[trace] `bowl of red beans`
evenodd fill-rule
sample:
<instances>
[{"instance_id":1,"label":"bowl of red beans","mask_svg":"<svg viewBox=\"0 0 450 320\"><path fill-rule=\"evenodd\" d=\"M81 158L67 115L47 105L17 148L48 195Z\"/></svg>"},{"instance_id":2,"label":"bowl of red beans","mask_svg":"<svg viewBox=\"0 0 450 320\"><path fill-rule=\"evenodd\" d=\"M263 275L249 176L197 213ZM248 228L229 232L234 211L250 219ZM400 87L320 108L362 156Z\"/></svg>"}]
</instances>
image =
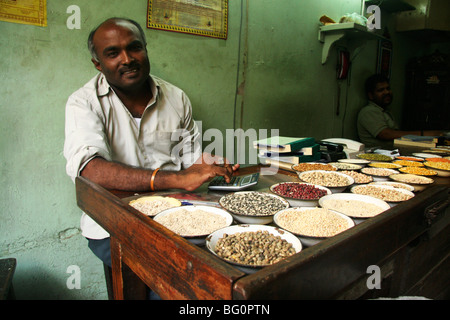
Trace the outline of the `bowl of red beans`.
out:
<instances>
[{"instance_id":1,"label":"bowl of red beans","mask_svg":"<svg viewBox=\"0 0 450 320\"><path fill-rule=\"evenodd\" d=\"M271 186L270 191L275 194L282 197L288 201L291 207L314 207L318 206L318 200L323 196L331 194L331 190L323 186L302 182L281 182Z\"/></svg>"}]
</instances>

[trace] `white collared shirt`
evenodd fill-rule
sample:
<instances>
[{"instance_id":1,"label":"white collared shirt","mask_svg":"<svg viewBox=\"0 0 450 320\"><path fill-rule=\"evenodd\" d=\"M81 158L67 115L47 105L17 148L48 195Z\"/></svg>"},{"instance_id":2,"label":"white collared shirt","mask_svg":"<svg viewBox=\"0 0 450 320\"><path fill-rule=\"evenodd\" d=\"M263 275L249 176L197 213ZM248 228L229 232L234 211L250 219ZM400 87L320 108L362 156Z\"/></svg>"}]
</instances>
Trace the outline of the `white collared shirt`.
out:
<instances>
[{"instance_id":1,"label":"white collared shirt","mask_svg":"<svg viewBox=\"0 0 450 320\"><path fill-rule=\"evenodd\" d=\"M153 94L139 122L136 121L107 82L103 74L99 73L84 86L70 96L66 105L65 136L64 155L67 161L66 172L74 181L88 162L93 158L99 156L107 160L119 162L129 165L144 168L177 171L188 167L201 156L201 146L199 129L192 117L192 109L190 101L186 94L180 89L157 77L151 76L152 81L149 89ZM89 217L83 213L81 220L81 229L84 236L93 239L103 239L110 235Z\"/></svg>"}]
</instances>

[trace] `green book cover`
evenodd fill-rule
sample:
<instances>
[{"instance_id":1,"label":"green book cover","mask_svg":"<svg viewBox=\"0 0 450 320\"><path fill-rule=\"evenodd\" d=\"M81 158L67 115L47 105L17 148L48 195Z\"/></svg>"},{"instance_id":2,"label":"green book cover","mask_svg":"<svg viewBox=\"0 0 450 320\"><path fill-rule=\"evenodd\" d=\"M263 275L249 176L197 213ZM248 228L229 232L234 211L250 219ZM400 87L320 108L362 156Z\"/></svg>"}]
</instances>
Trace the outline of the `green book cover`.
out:
<instances>
[{"instance_id":1,"label":"green book cover","mask_svg":"<svg viewBox=\"0 0 450 320\"><path fill-rule=\"evenodd\" d=\"M315 139L311 137L302 137L304 138L290 137L277 136L255 141L254 142L254 147L259 149L263 149L269 151L281 153L294 151L299 150L304 147L313 146L315 143Z\"/></svg>"}]
</instances>

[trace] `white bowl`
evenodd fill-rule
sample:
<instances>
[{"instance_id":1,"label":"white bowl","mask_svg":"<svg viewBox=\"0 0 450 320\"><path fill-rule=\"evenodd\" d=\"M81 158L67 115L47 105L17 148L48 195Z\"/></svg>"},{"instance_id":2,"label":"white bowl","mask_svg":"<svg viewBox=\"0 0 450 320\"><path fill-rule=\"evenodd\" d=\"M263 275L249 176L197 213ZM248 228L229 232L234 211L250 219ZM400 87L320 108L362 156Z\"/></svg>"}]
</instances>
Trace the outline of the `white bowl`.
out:
<instances>
[{"instance_id":1,"label":"white bowl","mask_svg":"<svg viewBox=\"0 0 450 320\"><path fill-rule=\"evenodd\" d=\"M288 225L285 225L282 220L281 217L286 214L297 215L309 210L315 210L317 209L326 210L327 214L332 215L336 215L342 218L347 221L347 225L344 230L340 231L342 232L354 226L355 222L348 216L333 210L324 209L320 208L303 208L289 208L278 212L274 217L274 223L279 227L292 233L293 234L297 235L305 246L310 246L335 235L329 236L312 236L297 230ZM323 225L325 221L319 224L319 222L315 222L316 224Z\"/></svg>"},{"instance_id":2,"label":"white bowl","mask_svg":"<svg viewBox=\"0 0 450 320\"><path fill-rule=\"evenodd\" d=\"M407 184L413 186L415 191L421 191L423 190L430 185L434 183L434 181L432 178L428 177L410 174L398 173L400 174L396 174L389 176L390 179L394 181ZM419 180L417 181L421 181L421 183L414 183L408 181L411 181L407 179L414 179L412 178Z\"/></svg>"},{"instance_id":3,"label":"white bowl","mask_svg":"<svg viewBox=\"0 0 450 320\"><path fill-rule=\"evenodd\" d=\"M413 153L413 157L414 156L422 158L441 158L441 156L435 154L425 153Z\"/></svg>"},{"instance_id":4,"label":"white bowl","mask_svg":"<svg viewBox=\"0 0 450 320\"><path fill-rule=\"evenodd\" d=\"M259 194L273 198L274 200L282 203L280 210L289 207L289 202L282 197L271 193L262 192L254 191L241 191L239 192L231 193L224 196L219 199L219 203L223 209L227 210L233 217L237 221L244 224L267 224L273 222L273 217L278 210L273 212L269 214L255 215L250 214L239 211L232 210L232 208L228 207L225 201L227 197L231 197L249 193Z\"/></svg>"},{"instance_id":5,"label":"white bowl","mask_svg":"<svg viewBox=\"0 0 450 320\"><path fill-rule=\"evenodd\" d=\"M366 167L366 168L361 169L361 173L363 173L372 177L374 181L385 181L389 180L389 175L390 175L398 173L398 171L393 169L380 168L376 168L370 167L371 168ZM386 172L388 175L381 175L371 174L370 172L375 169Z\"/></svg>"},{"instance_id":6,"label":"white bowl","mask_svg":"<svg viewBox=\"0 0 450 320\"><path fill-rule=\"evenodd\" d=\"M339 159L338 162L353 164L364 166L370 163L371 162L370 160L362 159Z\"/></svg>"},{"instance_id":7,"label":"white bowl","mask_svg":"<svg viewBox=\"0 0 450 320\"><path fill-rule=\"evenodd\" d=\"M316 170L336 171L337 171L337 168L336 168L331 165L327 163L319 162L303 162L305 163L293 164L290 168L298 173L301 172ZM297 169L296 166L302 166L300 165L311 166L311 169L304 170L302 171ZM313 169L315 168L321 168L319 169Z\"/></svg>"},{"instance_id":8,"label":"white bowl","mask_svg":"<svg viewBox=\"0 0 450 320\"><path fill-rule=\"evenodd\" d=\"M390 205L386 202L380 199L370 196L358 194L348 193L341 193L339 194L335 194L329 195L322 197L319 201L319 205L322 207L339 212L353 218L358 219L364 219L372 217L381 213L386 210L390 209ZM328 205L327 206L323 205L329 200L335 200L356 201L375 205L380 208L380 212L372 214L368 213L360 214L351 212L347 210L336 207L332 207ZM357 205L358 203L353 204Z\"/></svg>"},{"instance_id":9,"label":"white bowl","mask_svg":"<svg viewBox=\"0 0 450 320\"><path fill-rule=\"evenodd\" d=\"M144 214L150 217L154 217L158 213L164 210L175 207L180 207L182 204L180 200L171 197L163 196L143 196L136 199L129 201L129 205Z\"/></svg>"},{"instance_id":10,"label":"white bowl","mask_svg":"<svg viewBox=\"0 0 450 320\"><path fill-rule=\"evenodd\" d=\"M212 233L206 237L206 246L208 250L221 259L231 264L236 265L240 269L248 273L252 273L267 265L257 265L243 264L232 261L227 260L223 258L216 253L216 247L218 240L222 238L225 234L230 235L245 232L249 232L266 231L273 235L278 236L290 243L291 243L296 253L300 252L302 249L302 245L299 239L295 236L289 232L272 226L260 225L251 225L244 224L240 225L235 225L220 229Z\"/></svg>"},{"instance_id":11,"label":"white bowl","mask_svg":"<svg viewBox=\"0 0 450 320\"><path fill-rule=\"evenodd\" d=\"M401 160L414 161L423 162L424 160L425 159L420 157L406 156L398 156L394 159L397 160Z\"/></svg>"},{"instance_id":12,"label":"white bowl","mask_svg":"<svg viewBox=\"0 0 450 320\"><path fill-rule=\"evenodd\" d=\"M339 170L359 170L364 167L362 165L352 163L334 162L330 162L329 164Z\"/></svg>"},{"instance_id":13,"label":"white bowl","mask_svg":"<svg viewBox=\"0 0 450 320\"><path fill-rule=\"evenodd\" d=\"M364 153L356 155L358 157L356 158L368 160L372 162L373 161L383 162L384 161L392 161L393 159L393 157L388 155L373 153Z\"/></svg>"},{"instance_id":14,"label":"white bowl","mask_svg":"<svg viewBox=\"0 0 450 320\"><path fill-rule=\"evenodd\" d=\"M284 196L274 191L275 188L279 185L286 183L293 184L308 185L325 191L327 195L328 194L332 194L331 190L325 187L318 185L302 182L283 182L272 185L270 188L270 191L277 195L282 197L287 200L292 207L314 207L318 205L318 202L319 198L315 199L307 200L309 199L302 199Z\"/></svg>"},{"instance_id":15,"label":"white bowl","mask_svg":"<svg viewBox=\"0 0 450 320\"><path fill-rule=\"evenodd\" d=\"M445 177L450 177L450 168L449 170L433 167L433 166L429 164L434 162L425 162L424 165L427 168L431 170L436 171L438 176Z\"/></svg>"},{"instance_id":16,"label":"white bowl","mask_svg":"<svg viewBox=\"0 0 450 320\"><path fill-rule=\"evenodd\" d=\"M390 169L398 169L402 167L402 165L391 162L371 162L368 166L373 168ZM392 167L390 168L386 167L388 166Z\"/></svg>"},{"instance_id":17,"label":"white bowl","mask_svg":"<svg viewBox=\"0 0 450 320\"><path fill-rule=\"evenodd\" d=\"M402 188L409 191L414 192L415 189L414 186L413 186L409 184L397 182L391 181L380 181L376 182L372 182L368 184L383 185L391 186L395 188Z\"/></svg>"},{"instance_id":18,"label":"white bowl","mask_svg":"<svg viewBox=\"0 0 450 320\"><path fill-rule=\"evenodd\" d=\"M298 172L299 179L305 182L314 184L321 185L327 188L333 193L338 193L343 191L348 187L353 184L354 184L354 179L350 176L337 171L314 170L313 170L312 171ZM311 181L312 182L305 180L305 177L315 173L325 175L338 175L347 179L348 183L345 185L330 185L330 183L324 183L320 181L315 181L317 182Z\"/></svg>"},{"instance_id":19,"label":"white bowl","mask_svg":"<svg viewBox=\"0 0 450 320\"><path fill-rule=\"evenodd\" d=\"M213 230L193 235L188 235L178 234L191 242L198 245L204 245L206 236L215 231L224 227L231 225L233 221L233 217L229 213L223 209L211 206L200 206L190 205L188 206L176 207L165 210L159 213L153 218L156 222L160 223L162 218L175 212L183 209L187 211L192 212L197 210L201 210L209 213L212 215L218 215L226 219L225 225L220 226ZM180 219L181 224L185 223L186 225L190 222L185 219ZM176 233L176 230L171 230ZM166 227L170 229L167 225Z\"/></svg>"},{"instance_id":20,"label":"white bowl","mask_svg":"<svg viewBox=\"0 0 450 320\"><path fill-rule=\"evenodd\" d=\"M414 193L404 189L391 187L392 186L376 185L369 184L367 185L361 185L352 187L350 191L353 193L367 195L380 199L388 203L392 207L399 203L410 199L414 197ZM389 197L388 193L395 193L400 195L404 195L405 200L401 200L393 199ZM369 189L369 193L359 193L365 189ZM370 190L377 190L376 193L370 192Z\"/></svg>"}]
</instances>

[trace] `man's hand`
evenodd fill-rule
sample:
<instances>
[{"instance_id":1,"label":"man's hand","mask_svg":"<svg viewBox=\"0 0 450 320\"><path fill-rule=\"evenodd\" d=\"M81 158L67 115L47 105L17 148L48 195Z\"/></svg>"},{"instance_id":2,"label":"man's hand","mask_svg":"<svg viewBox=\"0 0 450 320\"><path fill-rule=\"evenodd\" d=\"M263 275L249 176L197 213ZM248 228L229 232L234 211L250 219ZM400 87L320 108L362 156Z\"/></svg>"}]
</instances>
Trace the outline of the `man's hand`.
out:
<instances>
[{"instance_id":1,"label":"man's hand","mask_svg":"<svg viewBox=\"0 0 450 320\"><path fill-rule=\"evenodd\" d=\"M188 168L177 172L159 170L154 179L155 190L176 189L184 189L188 191L193 191L216 176L223 176L228 183L231 177L235 171L239 169L239 164L231 165L227 159L204 153L195 163ZM153 171L148 169L130 167L119 163L111 162L99 157L90 160L81 173L81 175L102 186L108 189L112 189L130 191L150 191L150 182Z\"/></svg>"},{"instance_id":2,"label":"man's hand","mask_svg":"<svg viewBox=\"0 0 450 320\"><path fill-rule=\"evenodd\" d=\"M190 167L180 172L179 175L183 178L184 182L182 188L191 191L196 189L206 182L209 181L216 176L222 176L225 178L226 182L230 182L230 179L234 172L239 169L239 164L231 165L227 159L209 154L203 153L201 157Z\"/></svg>"}]
</instances>

